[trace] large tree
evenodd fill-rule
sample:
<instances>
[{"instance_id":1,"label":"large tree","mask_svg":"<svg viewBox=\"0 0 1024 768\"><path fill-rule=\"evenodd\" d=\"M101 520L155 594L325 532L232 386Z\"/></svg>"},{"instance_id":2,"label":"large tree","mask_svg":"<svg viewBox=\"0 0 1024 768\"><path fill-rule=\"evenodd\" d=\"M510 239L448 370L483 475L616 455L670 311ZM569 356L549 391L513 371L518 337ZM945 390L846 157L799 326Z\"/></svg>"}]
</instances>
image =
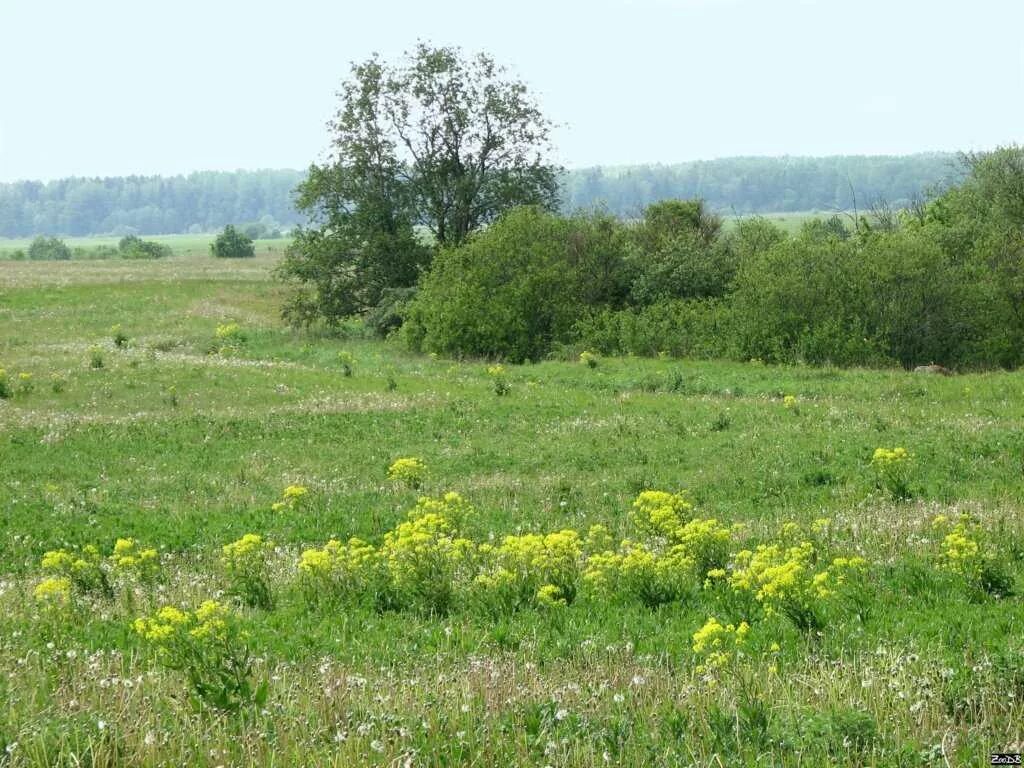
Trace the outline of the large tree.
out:
<instances>
[{"instance_id":1,"label":"large tree","mask_svg":"<svg viewBox=\"0 0 1024 768\"><path fill-rule=\"evenodd\" d=\"M459 49L421 44L393 65L376 56L354 66L339 93L341 108L329 124L333 149L325 164L311 166L309 177L299 188L297 207L311 217L310 226L300 229L279 273L303 286L285 311L300 323L320 318L330 321L363 312L387 300L395 291L412 286L430 262L434 248L460 245L472 233L512 207L527 204L553 209L557 206L558 168L548 160L550 125L521 81L512 78L485 53L466 58Z\"/></svg>"}]
</instances>

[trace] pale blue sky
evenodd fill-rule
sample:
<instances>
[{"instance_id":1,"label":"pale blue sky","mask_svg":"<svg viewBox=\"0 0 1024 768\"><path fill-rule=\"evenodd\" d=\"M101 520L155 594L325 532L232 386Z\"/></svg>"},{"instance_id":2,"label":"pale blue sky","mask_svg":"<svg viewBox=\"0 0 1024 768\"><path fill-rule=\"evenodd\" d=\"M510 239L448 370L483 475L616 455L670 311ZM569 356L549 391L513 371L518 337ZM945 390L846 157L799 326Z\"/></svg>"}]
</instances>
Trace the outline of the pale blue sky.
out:
<instances>
[{"instance_id":1,"label":"pale blue sky","mask_svg":"<svg viewBox=\"0 0 1024 768\"><path fill-rule=\"evenodd\" d=\"M377 51L392 57L421 39L490 52L533 86L549 116L564 125L557 133L558 159L568 166L675 161L737 155L906 153L929 150L980 149L1024 140L1024 0L587 0L452 1L274 2L211 0L0 0L0 180L264 167L304 167L328 145L324 123L335 107L334 92L350 61Z\"/></svg>"}]
</instances>

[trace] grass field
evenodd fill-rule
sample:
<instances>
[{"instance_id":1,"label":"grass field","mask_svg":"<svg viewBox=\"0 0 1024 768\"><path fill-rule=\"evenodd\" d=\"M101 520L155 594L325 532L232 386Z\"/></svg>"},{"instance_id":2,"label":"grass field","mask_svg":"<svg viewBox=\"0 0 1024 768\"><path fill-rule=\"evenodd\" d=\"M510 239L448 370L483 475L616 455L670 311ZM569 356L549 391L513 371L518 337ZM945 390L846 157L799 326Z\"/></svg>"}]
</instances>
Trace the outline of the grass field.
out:
<instances>
[{"instance_id":1,"label":"grass field","mask_svg":"<svg viewBox=\"0 0 1024 768\"><path fill-rule=\"evenodd\" d=\"M231 263L209 258L198 239L180 257L154 262L0 263L0 361L12 392L0 402L0 765L632 765L982 765L990 752L1024 749L1024 515L1024 378L1015 372L932 378L898 371L838 370L660 359L565 360L488 371L488 362L415 357L394 343L293 333L278 320L282 289L268 276L276 254ZM187 609L217 599L228 613L222 655L188 657L133 629L133 620L169 604ZM427 554L385 540L422 496L457 491L471 506L456 535L426 535ZM383 563L318 582L296 566L302 550L356 535L388 554ZM567 530L581 534L549 540L520 564L524 598L509 609L480 575L494 577L504 535ZM243 647L254 692L238 710L214 706L188 685L188 670L219 669ZM159 568L146 578L111 556L117 538L158 550ZM40 566L44 552L61 549L86 563L48 597L36 585L62 571ZM388 467L401 457L421 458L426 472L418 489L388 479ZM267 540L237 569L220 548L249 532ZM687 493L691 505L662 500L649 519L633 500L650 489ZM603 583L596 556L606 550L635 557ZM770 571L756 573L745 550L777 545ZM877 448L905 447L912 458L883 466L871 460ZM89 544L97 545L107 589L90 582ZM698 531L661 524L668 512L710 524ZM357 585L387 577L386 602ZM863 565L844 572L834 558L863 558ZM614 544L596 544L595 524L605 526Z\"/></svg>"}]
</instances>

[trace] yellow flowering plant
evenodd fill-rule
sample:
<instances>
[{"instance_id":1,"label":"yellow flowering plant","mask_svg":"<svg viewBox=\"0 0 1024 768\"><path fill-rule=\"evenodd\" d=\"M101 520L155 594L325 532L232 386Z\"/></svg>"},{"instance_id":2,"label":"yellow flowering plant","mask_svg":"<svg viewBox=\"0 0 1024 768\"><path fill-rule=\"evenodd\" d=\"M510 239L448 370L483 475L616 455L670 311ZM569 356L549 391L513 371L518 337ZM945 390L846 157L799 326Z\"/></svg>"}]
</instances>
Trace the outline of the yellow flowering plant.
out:
<instances>
[{"instance_id":1,"label":"yellow flowering plant","mask_svg":"<svg viewBox=\"0 0 1024 768\"><path fill-rule=\"evenodd\" d=\"M58 610L68 607L72 601L72 583L70 578L63 576L59 577L47 577L40 581L33 590L33 596L37 603L49 610Z\"/></svg>"},{"instance_id":2,"label":"yellow flowering plant","mask_svg":"<svg viewBox=\"0 0 1024 768\"><path fill-rule=\"evenodd\" d=\"M387 476L389 480L415 490L420 488L425 480L426 472L426 467L422 459L414 457L407 457L395 460L388 469Z\"/></svg>"},{"instance_id":3,"label":"yellow flowering plant","mask_svg":"<svg viewBox=\"0 0 1024 768\"><path fill-rule=\"evenodd\" d=\"M599 365L600 359L596 353L586 350L580 353L579 358L581 363L592 369L597 367Z\"/></svg>"},{"instance_id":4,"label":"yellow flowering plant","mask_svg":"<svg viewBox=\"0 0 1024 768\"><path fill-rule=\"evenodd\" d=\"M750 630L750 625L745 621L741 621L738 625L722 623L714 617L710 617L703 626L694 633L692 640L692 650L696 657L700 660L696 668L698 673L709 673L728 665L740 655Z\"/></svg>"},{"instance_id":5,"label":"yellow flowering plant","mask_svg":"<svg viewBox=\"0 0 1024 768\"><path fill-rule=\"evenodd\" d=\"M1013 578L1001 565L996 552L981 526L967 514L961 516L954 522L941 515L933 519L933 527L943 536L939 558L941 567L961 578L975 597L987 595L1005 597L1013 593Z\"/></svg>"},{"instance_id":6,"label":"yellow flowering plant","mask_svg":"<svg viewBox=\"0 0 1024 768\"><path fill-rule=\"evenodd\" d=\"M455 604L458 584L468 580L468 574L472 571L475 547L471 541L458 535L458 527L440 512L426 511L418 505L409 514L407 519L385 535L380 552L388 577L389 598L399 607L409 607L431 614L444 615Z\"/></svg>"},{"instance_id":7,"label":"yellow flowering plant","mask_svg":"<svg viewBox=\"0 0 1024 768\"><path fill-rule=\"evenodd\" d=\"M660 552L652 549L643 543L624 539L617 552L609 550L589 555L583 574L583 582L597 598L608 598L617 595L638 600L648 607L652 607L685 599L694 593L698 585L694 575L694 561L681 546L677 545Z\"/></svg>"},{"instance_id":8,"label":"yellow flowering plant","mask_svg":"<svg viewBox=\"0 0 1024 768\"><path fill-rule=\"evenodd\" d=\"M490 609L502 612L510 612L528 605L552 607L555 603L568 605L575 599L581 567L582 547L579 533L567 529L547 534L506 535L498 546L482 545L477 552L484 566L473 581L474 597Z\"/></svg>"},{"instance_id":9,"label":"yellow flowering plant","mask_svg":"<svg viewBox=\"0 0 1024 768\"><path fill-rule=\"evenodd\" d=\"M298 565L300 589L310 605L332 604L343 601L358 600L367 597L375 599L383 591L384 571L380 554L374 546L354 536L345 543L335 539L330 540L321 548L308 549L302 552Z\"/></svg>"},{"instance_id":10,"label":"yellow flowering plant","mask_svg":"<svg viewBox=\"0 0 1024 768\"><path fill-rule=\"evenodd\" d=\"M113 597L113 591L98 547L90 544L77 549L59 549L45 552L41 559L41 567L43 571L56 577L68 578L74 592L78 594L98 594L108 598Z\"/></svg>"},{"instance_id":11,"label":"yellow flowering plant","mask_svg":"<svg viewBox=\"0 0 1024 768\"><path fill-rule=\"evenodd\" d=\"M277 512L287 509L298 509L308 504L309 500L309 491L307 487L299 484L291 484L284 488L280 500L272 505L271 510Z\"/></svg>"},{"instance_id":12,"label":"yellow flowering plant","mask_svg":"<svg viewBox=\"0 0 1024 768\"><path fill-rule=\"evenodd\" d=\"M134 632L155 649L159 660L166 667L184 674L194 694L204 703L226 711L233 711L247 705L262 706L266 701L269 686L265 680L257 684L254 679L253 664L246 637L236 614L227 606L217 601L206 600L193 611L170 605L165 606L150 615L137 618L133 623Z\"/></svg>"},{"instance_id":13,"label":"yellow flowering plant","mask_svg":"<svg viewBox=\"0 0 1024 768\"><path fill-rule=\"evenodd\" d=\"M272 543L265 541L261 535L249 533L237 540L222 547L221 563L228 583L228 592L249 606L269 610L273 608L274 602L269 573L269 561L274 549Z\"/></svg>"},{"instance_id":14,"label":"yellow flowering plant","mask_svg":"<svg viewBox=\"0 0 1024 768\"><path fill-rule=\"evenodd\" d=\"M630 513L630 518L635 527L647 535L671 539L690 517L694 507L684 493L669 493L664 491L648 490L640 493L634 501Z\"/></svg>"},{"instance_id":15,"label":"yellow flowering plant","mask_svg":"<svg viewBox=\"0 0 1024 768\"><path fill-rule=\"evenodd\" d=\"M904 447L885 448L880 446L873 453L871 460L871 465L875 473L878 486L887 491L895 500L904 500L910 498L911 494L910 485L910 472L912 461L912 456Z\"/></svg>"},{"instance_id":16,"label":"yellow flowering plant","mask_svg":"<svg viewBox=\"0 0 1024 768\"><path fill-rule=\"evenodd\" d=\"M729 577L729 584L735 592L751 594L762 607L766 616L782 615L804 632L824 627L824 609L831 604L841 604L857 595L859 579L866 569L866 562L861 557L837 558L829 565L819 564L819 553L811 541L803 541L790 547L775 543L759 545L755 550L743 550L736 555L733 572Z\"/></svg>"},{"instance_id":17,"label":"yellow flowering plant","mask_svg":"<svg viewBox=\"0 0 1024 768\"><path fill-rule=\"evenodd\" d=\"M338 362L341 367L343 376L347 378L353 376L354 372L355 358L350 352L342 350L338 354Z\"/></svg>"},{"instance_id":18,"label":"yellow flowering plant","mask_svg":"<svg viewBox=\"0 0 1024 768\"><path fill-rule=\"evenodd\" d=\"M505 367L499 364L488 366L487 373L492 381L495 394L500 397L508 395L511 391L511 387L505 375Z\"/></svg>"},{"instance_id":19,"label":"yellow flowering plant","mask_svg":"<svg viewBox=\"0 0 1024 768\"><path fill-rule=\"evenodd\" d=\"M113 552L108 558L111 569L116 578L127 586L136 582L144 586L151 586L156 581L160 567L159 556L155 548L143 548L132 538L118 538L115 543Z\"/></svg>"}]
</instances>

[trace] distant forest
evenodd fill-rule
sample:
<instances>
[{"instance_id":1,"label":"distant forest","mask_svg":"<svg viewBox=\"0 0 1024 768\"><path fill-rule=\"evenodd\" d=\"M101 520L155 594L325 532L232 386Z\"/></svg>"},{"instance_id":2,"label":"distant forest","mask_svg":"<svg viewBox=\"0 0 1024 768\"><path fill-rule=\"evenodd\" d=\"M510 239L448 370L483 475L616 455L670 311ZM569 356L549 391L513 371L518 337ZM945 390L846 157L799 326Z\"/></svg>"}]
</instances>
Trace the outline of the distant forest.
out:
<instances>
[{"instance_id":1,"label":"distant forest","mask_svg":"<svg viewBox=\"0 0 1024 768\"><path fill-rule=\"evenodd\" d=\"M566 171L562 183L562 199L565 210L600 207L618 215L635 216L647 203L668 198L703 198L711 209L724 213L850 210L884 201L894 207L903 207L931 189L944 187L962 176L956 155L943 152L903 156L763 157L731 158L667 165L591 168ZM197 172L185 176L163 177L70 178L48 182L24 181L0 185L0 236L123 234L161 234L211 232L229 223L262 222L283 229L302 222L292 205L292 192L306 172L291 169L226 172Z\"/></svg>"}]
</instances>

